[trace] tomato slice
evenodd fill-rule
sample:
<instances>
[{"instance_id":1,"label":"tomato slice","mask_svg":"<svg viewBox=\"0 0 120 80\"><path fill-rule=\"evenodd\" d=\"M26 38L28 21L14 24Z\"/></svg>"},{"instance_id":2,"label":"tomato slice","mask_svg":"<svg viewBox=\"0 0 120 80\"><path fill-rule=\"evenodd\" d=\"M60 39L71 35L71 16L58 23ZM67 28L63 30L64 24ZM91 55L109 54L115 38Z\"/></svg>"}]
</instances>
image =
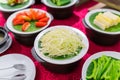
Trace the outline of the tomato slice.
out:
<instances>
[{"instance_id":1,"label":"tomato slice","mask_svg":"<svg viewBox=\"0 0 120 80\"><path fill-rule=\"evenodd\" d=\"M24 24L25 22L25 20L23 19L14 18L13 21L12 21L14 26L17 25Z\"/></svg>"},{"instance_id":2,"label":"tomato slice","mask_svg":"<svg viewBox=\"0 0 120 80\"><path fill-rule=\"evenodd\" d=\"M39 20L42 18L46 17L46 13L42 13L38 15L37 15L36 19Z\"/></svg>"},{"instance_id":3,"label":"tomato slice","mask_svg":"<svg viewBox=\"0 0 120 80\"><path fill-rule=\"evenodd\" d=\"M38 21L42 22L46 22L50 19L47 17L43 17L45 18L42 18Z\"/></svg>"},{"instance_id":4,"label":"tomato slice","mask_svg":"<svg viewBox=\"0 0 120 80\"><path fill-rule=\"evenodd\" d=\"M36 27L43 27L47 25L47 22L37 22L35 23Z\"/></svg>"},{"instance_id":5,"label":"tomato slice","mask_svg":"<svg viewBox=\"0 0 120 80\"><path fill-rule=\"evenodd\" d=\"M30 23L29 22L25 22L22 26L22 31L26 31L30 26Z\"/></svg>"}]
</instances>

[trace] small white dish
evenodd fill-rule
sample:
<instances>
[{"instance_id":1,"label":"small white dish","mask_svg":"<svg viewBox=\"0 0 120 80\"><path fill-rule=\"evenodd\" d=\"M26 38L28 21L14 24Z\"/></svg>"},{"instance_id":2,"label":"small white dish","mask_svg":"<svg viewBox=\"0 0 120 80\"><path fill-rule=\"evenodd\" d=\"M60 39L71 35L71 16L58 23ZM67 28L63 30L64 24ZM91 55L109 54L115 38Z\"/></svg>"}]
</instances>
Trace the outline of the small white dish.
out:
<instances>
[{"instance_id":1,"label":"small white dish","mask_svg":"<svg viewBox=\"0 0 120 80\"><path fill-rule=\"evenodd\" d=\"M14 9L8 9L1 6L1 3L0 6L0 11L7 12L12 12L20 10L27 8L35 3L35 0L29 0L28 4L22 7Z\"/></svg>"},{"instance_id":2,"label":"small white dish","mask_svg":"<svg viewBox=\"0 0 120 80\"><path fill-rule=\"evenodd\" d=\"M24 55L20 54L16 53L18 54L15 53L11 54L5 55L1 57L0 58L0 66L1 64L0 69L7 67L13 66L15 64L24 64L26 68L26 70L25 71L21 71L21 73L19 70L19 74L20 73L27 75L26 76L25 80L34 80L35 79L36 71L35 66L32 60L28 57ZM18 75L18 71L17 69L16 71L13 67L12 69L2 70L0 72L0 77L5 77L6 76L7 77L11 75L13 76L17 73Z\"/></svg>"},{"instance_id":3,"label":"small white dish","mask_svg":"<svg viewBox=\"0 0 120 80\"><path fill-rule=\"evenodd\" d=\"M11 46L12 42L12 39L9 34L9 37L5 44L1 47L0 48L0 54L2 54L4 52Z\"/></svg>"},{"instance_id":4,"label":"small white dish","mask_svg":"<svg viewBox=\"0 0 120 80\"><path fill-rule=\"evenodd\" d=\"M120 59L120 52L110 51L101 51L103 52L98 52L89 57L85 62L82 69L82 80L86 80L86 76L87 70L89 66L93 59L96 59L102 56L103 55L109 56L117 59Z\"/></svg>"}]
</instances>

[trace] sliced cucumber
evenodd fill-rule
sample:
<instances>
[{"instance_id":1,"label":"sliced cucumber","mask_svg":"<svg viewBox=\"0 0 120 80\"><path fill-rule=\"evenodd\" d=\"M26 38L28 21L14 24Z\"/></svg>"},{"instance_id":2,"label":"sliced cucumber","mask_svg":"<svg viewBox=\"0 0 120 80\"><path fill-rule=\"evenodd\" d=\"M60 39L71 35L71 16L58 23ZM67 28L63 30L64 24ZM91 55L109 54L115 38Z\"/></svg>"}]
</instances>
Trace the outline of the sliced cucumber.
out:
<instances>
[{"instance_id":1,"label":"sliced cucumber","mask_svg":"<svg viewBox=\"0 0 120 80\"><path fill-rule=\"evenodd\" d=\"M62 6L67 4L71 2L71 0L57 0L57 4L58 6Z\"/></svg>"}]
</instances>

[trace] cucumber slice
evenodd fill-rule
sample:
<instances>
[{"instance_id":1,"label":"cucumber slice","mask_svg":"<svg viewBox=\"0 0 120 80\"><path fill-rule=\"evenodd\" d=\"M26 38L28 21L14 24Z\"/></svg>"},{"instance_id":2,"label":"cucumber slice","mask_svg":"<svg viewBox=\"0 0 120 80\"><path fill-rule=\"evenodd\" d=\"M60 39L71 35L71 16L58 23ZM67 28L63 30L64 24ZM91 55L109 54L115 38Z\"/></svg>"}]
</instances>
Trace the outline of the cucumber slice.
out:
<instances>
[{"instance_id":1,"label":"cucumber slice","mask_svg":"<svg viewBox=\"0 0 120 80\"><path fill-rule=\"evenodd\" d=\"M62 6L67 4L71 2L71 0L57 0L57 4L58 6Z\"/></svg>"}]
</instances>

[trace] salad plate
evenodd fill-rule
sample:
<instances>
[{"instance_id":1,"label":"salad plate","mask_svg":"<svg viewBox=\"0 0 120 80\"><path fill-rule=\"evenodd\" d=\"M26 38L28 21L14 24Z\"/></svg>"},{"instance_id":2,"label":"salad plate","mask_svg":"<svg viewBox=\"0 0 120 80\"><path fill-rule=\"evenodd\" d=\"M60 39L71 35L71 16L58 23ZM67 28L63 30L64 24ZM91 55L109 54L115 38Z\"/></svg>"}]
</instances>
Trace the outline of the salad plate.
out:
<instances>
[{"instance_id":1,"label":"salad plate","mask_svg":"<svg viewBox=\"0 0 120 80\"><path fill-rule=\"evenodd\" d=\"M25 70L24 71L20 70L22 71L18 70L17 70L13 68L2 70L0 70L0 77L9 77L7 76L11 77L17 74L25 74L26 76L27 77L23 80L34 80L36 72L35 66L32 60L28 57L24 55L16 53L12 53L12 54L5 55L1 57L0 58L0 65L1 63L0 69L6 68L12 66L16 64L21 64L25 65Z\"/></svg>"},{"instance_id":2,"label":"salad plate","mask_svg":"<svg viewBox=\"0 0 120 80\"><path fill-rule=\"evenodd\" d=\"M35 3L35 0L23 0L26 2L19 4L9 6L11 5L9 5L7 0L0 0L0 11L7 12L12 12L20 10L27 8ZM9 0L9 1L10 1L11 0ZM21 1L22 0L20 0L20 1Z\"/></svg>"},{"instance_id":3,"label":"salad plate","mask_svg":"<svg viewBox=\"0 0 120 80\"><path fill-rule=\"evenodd\" d=\"M102 56L106 56L110 58L110 57L115 60L120 60L120 53L119 52L115 52L115 51L102 51L102 52L98 52L89 57L85 62L82 69L82 80L88 80L86 78L87 77L87 71L89 71L90 69L89 67L93 60L98 60L98 58L102 57ZM89 69L88 68L89 68ZM89 80L89 79L88 79ZM94 80L94 79L93 80Z\"/></svg>"},{"instance_id":4,"label":"salad plate","mask_svg":"<svg viewBox=\"0 0 120 80\"><path fill-rule=\"evenodd\" d=\"M0 54L2 54L4 52L11 46L12 42L12 39L9 34L9 37L5 44L1 47L0 48Z\"/></svg>"}]
</instances>

